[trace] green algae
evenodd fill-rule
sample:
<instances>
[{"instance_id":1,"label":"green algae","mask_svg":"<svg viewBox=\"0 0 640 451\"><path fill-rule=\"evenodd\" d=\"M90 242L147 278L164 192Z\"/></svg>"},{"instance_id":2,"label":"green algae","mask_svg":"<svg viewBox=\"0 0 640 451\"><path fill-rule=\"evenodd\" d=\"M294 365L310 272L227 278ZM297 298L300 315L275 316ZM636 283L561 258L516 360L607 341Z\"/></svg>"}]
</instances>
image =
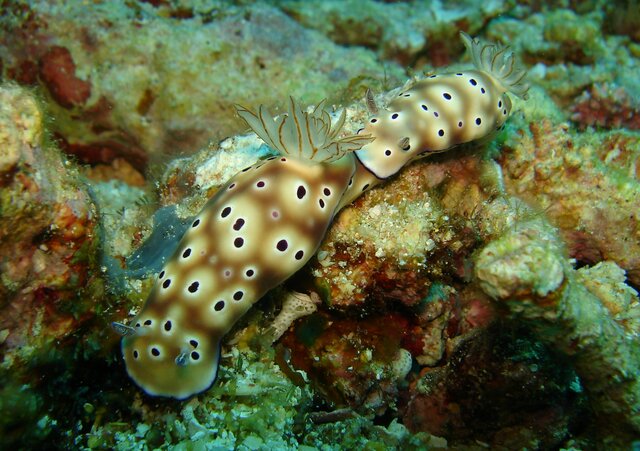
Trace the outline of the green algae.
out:
<instances>
[{"instance_id":1,"label":"green algae","mask_svg":"<svg viewBox=\"0 0 640 451\"><path fill-rule=\"evenodd\" d=\"M445 300L449 297L451 289L444 284L436 282L432 284L429 288L427 295L423 300L423 302L428 303L441 302Z\"/></svg>"},{"instance_id":2,"label":"green algae","mask_svg":"<svg viewBox=\"0 0 640 451\"><path fill-rule=\"evenodd\" d=\"M327 326L327 319L320 315L312 315L302 319L300 324L296 329L296 336L301 343L310 348L320 336Z\"/></svg>"},{"instance_id":3,"label":"green algae","mask_svg":"<svg viewBox=\"0 0 640 451\"><path fill-rule=\"evenodd\" d=\"M0 410L2 414L0 418L0 435L5 445L16 443L30 444L34 446L47 437L50 431L46 428L37 427L38 422L42 417L45 403L41 395L31 387L21 384L7 373L0 372ZM28 436L29 440L23 440Z\"/></svg>"},{"instance_id":4,"label":"green algae","mask_svg":"<svg viewBox=\"0 0 640 451\"><path fill-rule=\"evenodd\" d=\"M295 449L294 426L299 409L310 402L310 391L295 386L271 364L242 358L237 351L232 353L233 364L223 367L218 385L211 390L206 397L173 407L169 404L160 412L147 412L145 422L134 425L122 423L108 425L88 435L86 439L94 443L100 443L100 437L108 436L114 439L108 444L116 449L146 448L162 444L179 449L208 449L212 447L248 449L258 449L266 447L272 449ZM112 434L107 431L115 427L118 431Z\"/></svg>"},{"instance_id":5,"label":"green algae","mask_svg":"<svg viewBox=\"0 0 640 451\"><path fill-rule=\"evenodd\" d=\"M446 441L425 433L412 434L402 425L394 421L387 427L372 425L370 420L364 417L358 417L331 424L317 425L305 438L304 444L318 450L327 451L346 449L386 450L419 449L441 449L446 448Z\"/></svg>"}]
</instances>

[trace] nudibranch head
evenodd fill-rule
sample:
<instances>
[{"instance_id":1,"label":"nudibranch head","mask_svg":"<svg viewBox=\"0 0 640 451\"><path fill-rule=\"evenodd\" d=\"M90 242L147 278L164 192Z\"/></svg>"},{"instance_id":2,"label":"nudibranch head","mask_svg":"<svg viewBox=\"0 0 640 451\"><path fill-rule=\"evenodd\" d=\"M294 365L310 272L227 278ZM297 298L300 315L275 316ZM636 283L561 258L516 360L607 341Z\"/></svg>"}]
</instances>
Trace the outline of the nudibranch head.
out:
<instances>
[{"instance_id":1,"label":"nudibranch head","mask_svg":"<svg viewBox=\"0 0 640 451\"><path fill-rule=\"evenodd\" d=\"M133 331L122 338L122 353L129 376L150 395L173 397L179 399L185 399L208 388L215 381L219 360L219 339L204 330L194 327L187 327L177 309L172 316L161 318L144 311L133 321Z\"/></svg>"}]
</instances>

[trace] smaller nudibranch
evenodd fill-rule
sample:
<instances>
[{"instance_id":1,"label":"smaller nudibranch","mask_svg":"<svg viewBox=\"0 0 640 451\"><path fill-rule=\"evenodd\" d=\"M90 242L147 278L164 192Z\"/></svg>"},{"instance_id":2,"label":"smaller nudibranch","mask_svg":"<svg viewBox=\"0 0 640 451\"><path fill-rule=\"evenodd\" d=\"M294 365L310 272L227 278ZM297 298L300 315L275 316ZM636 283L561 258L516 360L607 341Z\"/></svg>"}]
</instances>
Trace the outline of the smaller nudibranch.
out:
<instances>
[{"instance_id":1,"label":"smaller nudibranch","mask_svg":"<svg viewBox=\"0 0 640 451\"><path fill-rule=\"evenodd\" d=\"M237 112L265 143L282 154L242 170L224 185L195 218L172 257L159 274L147 301L130 326L114 323L114 328L123 335L122 350L128 373L147 393L184 399L208 388L216 378L222 338L245 312L270 289L280 284L297 271L314 255L336 213L364 192L396 173L407 164L424 156L484 137L502 125L509 115L511 104L506 91L525 97L528 86L522 81L526 72L516 66L513 56L500 46L481 43L462 33L463 40L472 56L476 70L431 76L408 84L386 108L380 110L370 101L373 114L359 134L338 138L345 116L344 109L334 125L321 103L310 113L305 112L291 99L288 112L275 119L261 106L256 114L240 106Z\"/></svg>"},{"instance_id":2,"label":"smaller nudibranch","mask_svg":"<svg viewBox=\"0 0 640 451\"><path fill-rule=\"evenodd\" d=\"M461 37L477 69L433 75L417 80L409 80L395 98L384 108L378 108L371 98L366 100L373 114L360 132L376 138L354 152L358 160L355 174L339 208L348 205L365 191L382 183L409 163L432 154L446 151L459 145L484 138L503 125L509 116L512 104L507 91L526 100L529 86L524 80L526 71L518 66L512 53L508 52L508 47L482 42L461 31Z\"/></svg>"},{"instance_id":3,"label":"smaller nudibranch","mask_svg":"<svg viewBox=\"0 0 640 451\"><path fill-rule=\"evenodd\" d=\"M470 54L477 69L452 73L434 74L420 80L408 82L395 98L382 110L370 117L362 131L375 137L374 141L364 146L355 152L359 161L380 180L386 179L414 160L435 153L445 151L455 146L485 137L501 126L509 116L511 104L507 91L525 98L529 86L523 82L526 72L515 65L515 59L506 47L483 43L462 32L461 37Z\"/></svg>"}]
</instances>

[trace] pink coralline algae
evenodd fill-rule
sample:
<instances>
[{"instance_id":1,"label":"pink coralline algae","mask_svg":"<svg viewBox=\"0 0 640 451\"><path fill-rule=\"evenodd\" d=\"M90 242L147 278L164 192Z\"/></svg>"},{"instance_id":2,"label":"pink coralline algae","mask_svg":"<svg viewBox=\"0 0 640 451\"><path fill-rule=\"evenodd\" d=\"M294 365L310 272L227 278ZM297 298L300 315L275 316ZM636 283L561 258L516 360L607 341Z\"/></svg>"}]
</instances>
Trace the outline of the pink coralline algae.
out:
<instances>
[{"instance_id":1,"label":"pink coralline algae","mask_svg":"<svg viewBox=\"0 0 640 451\"><path fill-rule=\"evenodd\" d=\"M411 354L403 348L411 330L410 321L401 315L392 313L381 316L373 316L364 321L346 318L342 319L331 318L326 315L314 315L302 321L296 329L296 334L287 334L281 342L285 347L291 350L291 363L295 368L305 370L315 388L328 400L339 406L348 406L362 413L373 413L382 414L395 407L395 400L398 396L398 387L411 368ZM296 339L296 335L302 338L302 342Z\"/></svg>"},{"instance_id":2,"label":"pink coralline algae","mask_svg":"<svg viewBox=\"0 0 640 451\"><path fill-rule=\"evenodd\" d=\"M77 77L75 73L76 69L76 65L68 49L60 46L53 46L43 55L40 61L40 77L57 103L66 108L71 108L77 106L84 106L91 95L91 83Z\"/></svg>"},{"instance_id":3,"label":"pink coralline algae","mask_svg":"<svg viewBox=\"0 0 640 451\"><path fill-rule=\"evenodd\" d=\"M571 107L571 119L583 127L590 126L608 128L618 128L622 127L633 130L640 130L640 104L622 87L614 88L607 84L593 84L591 88L575 99L574 103Z\"/></svg>"}]
</instances>

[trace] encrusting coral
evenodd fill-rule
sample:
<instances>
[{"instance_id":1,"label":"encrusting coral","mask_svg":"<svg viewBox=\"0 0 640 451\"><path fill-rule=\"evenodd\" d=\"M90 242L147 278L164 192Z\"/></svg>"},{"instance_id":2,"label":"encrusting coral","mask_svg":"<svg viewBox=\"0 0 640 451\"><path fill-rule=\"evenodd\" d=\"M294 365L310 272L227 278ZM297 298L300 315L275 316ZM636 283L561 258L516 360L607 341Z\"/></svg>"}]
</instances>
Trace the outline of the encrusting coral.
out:
<instances>
[{"instance_id":1,"label":"encrusting coral","mask_svg":"<svg viewBox=\"0 0 640 451\"><path fill-rule=\"evenodd\" d=\"M2 311L0 322L0 330L5 331L2 342L9 349L21 348L26 357L33 346L41 346L74 332L93 309L90 303L80 301L78 290L92 296L92 266L95 262L95 237L96 216L88 194L80 179L77 169L47 139L41 107L29 91L14 85L2 85L0 89L0 156L0 176L2 180L0 212L0 274L0 291Z\"/></svg>"},{"instance_id":2,"label":"encrusting coral","mask_svg":"<svg viewBox=\"0 0 640 451\"><path fill-rule=\"evenodd\" d=\"M624 272L612 262L603 262L591 268L575 270L565 256L556 232L541 219L522 223L482 249L477 258L475 273L480 285L487 294L508 306L512 316L529 324L542 340L572 358L577 372L589 395L594 409L602 422L610 423L614 427L624 424L636 431L640 431L640 381L637 377L640 371L640 336L637 329L640 324L640 305L637 292L625 284Z\"/></svg>"},{"instance_id":3,"label":"encrusting coral","mask_svg":"<svg viewBox=\"0 0 640 451\"><path fill-rule=\"evenodd\" d=\"M466 31L473 34L479 31L479 25L499 16L508 9L508 3L501 0L494 0L487 2L480 8L473 2L467 1L453 4L439 3L423 3L417 8L411 2L380 2L373 0L330 0L317 4L304 1L288 1L281 2L282 9L301 23L330 37L332 41L350 46L362 46L373 49L379 54L387 59L398 61L405 65L414 60L424 58L425 63L438 67L447 65L455 52L456 43L455 38L463 23L467 26Z\"/></svg>"},{"instance_id":4,"label":"encrusting coral","mask_svg":"<svg viewBox=\"0 0 640 451\"><path fill-rule=\"evenodd\" d=\"M241 127L233 113L235 103L266 103L290 95L310 101L319 101L327 93L348 94L350 80L362 76L374 83L380 68L372 53L364 49L340 47L319 33L301 26L270 2L251 2L244 4L226 1L205 2L117 1L111 4L37 1L19 1L7 3L0 18L0 64L5 80L14 80L29 86L44 86L45 100L57 120L50 125L66 151L89 164L110 164L114 159L123 158L141 173L160 156L185 154L201 148L213 137L221 138L239 132ZM387 74L395 80L402 72L398 66L389 66Z\"/></svg>"},{"instance_id":5,"label":"encrusting coral","mask_svg":"<svg viewBox=\"0 0 640 451\"><path fill-rule=\"evenodd\" d=\"M500 161L503 168L505 188L544 212L560 230L567 244L570 255L582 263L592 265L604 260L614 261L626 271L631 282L637 286L640 282L640 189L638 183L637 162L640 157L640 137L629 132L620 131L602 132L580 135L563 124L554 125L548 119L529 124L522 124L516 138L512 135L505 135L503 151Z\"/></svg>"}]
</instances>

